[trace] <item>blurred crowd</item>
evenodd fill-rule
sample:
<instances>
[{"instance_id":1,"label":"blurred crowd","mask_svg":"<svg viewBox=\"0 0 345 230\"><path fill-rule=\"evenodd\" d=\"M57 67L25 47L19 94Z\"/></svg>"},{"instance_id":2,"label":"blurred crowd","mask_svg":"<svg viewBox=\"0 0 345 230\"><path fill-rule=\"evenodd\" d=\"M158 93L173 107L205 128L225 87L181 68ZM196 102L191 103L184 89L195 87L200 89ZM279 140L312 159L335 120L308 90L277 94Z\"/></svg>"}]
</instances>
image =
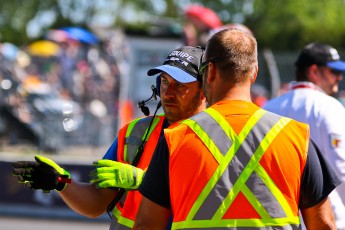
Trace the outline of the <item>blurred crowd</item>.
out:
<instances>
[{"instance_id":1,"label":"blurred crowd","mask_svg":"<svg viewBox=\"0 0 345 230\"><path fill-rule=\"evenodd\" d=\"M73 132L79 135L72 138L75 143L82 142L86 144L100 145L102 141L107 142L115 136L117 115L120 78L120 69L117 59L125 60L125 53L124 46L115 34L107 34L103 41L96 37L93 41L70 36L67 32L54 30L47 35L47 39L34 42L24 47L18 47L9 43L0 43L0 104L3 112L12 115L11 119L19 119L15 122L22 124L22 129L26 127L32 131L32 135L37 135L42 149L53 150L64 144L61 139L68 131L71 136ZM20 130L15 131L9 127L11 122L2 117L1 133L11 137L9 141L15 144L20 138ZM104 133L108 128L109 138L97 138L100 124L105 126ZM61 137L44 141L43 137L48 135L52 137L61 131ZM61 143L44 143L53 141ZM90 129L93 124L96 129Z\"/></svg>"},{"instance_id":2,"label":"blurred crowd","mask_svg":"<svg viewBox=\"0 0 345 230\"><path fill-rule=\"evenodd\" d=\"M62 146L69 144L85 144L97 146L110 143L116 135L119 117L126 111L130 114L130 109L119 110L120 104L120 82L123 69L129 68L129 50L126 44L125 35L120 31L104 32L96 34L79 27L67 27L48 30L42 39L21 47L6 42L0 43L0 113L0 137L9 137L8 141L14 144L23 139L38 144L42 150L57 151ZM189 5L184 12L184 21L182 27L181 44L195 46L205 46L209 37L216 32L225 28L237 28L252 34L251 30L244 25L236 23L224 24L215 12L200 5ZM270 89L258 83L252 87L252 99L257 105L262 106L271 98ZM279 95L287 91L288 83L282 83ZM339 100L345 105L345 91L340 91ZM23 136L24 130L29 134Z\"/></svg>"},{"instance_id":3,"label":"blurred crowd","mask_svg":"<svg viewBox=\"0 0 345 230\"><path fill-rule=\"evenodd\" d=\"M120 125L133 118L131 112L132 101L128 107L125 101L120 100L120 82L122 73L129 65L129 52L124 33L116 30L111 32L97 31L97 34L80 27L67 27L48 30L41 39L20 47L6 42L0 43L0 136L11 144L15 144L27 141L39 146L42 151L59 151L63 146L83 144L95 146L106 145L113 140ZM204 46L211 35L222 28L239 28L251 33L250 29L243 25L234 23L225 25L214 11L200 5L192 4L185 8L181 39L181 45ZM266 99L261 97L261 103Z\"/></svg>"}]
</instances>

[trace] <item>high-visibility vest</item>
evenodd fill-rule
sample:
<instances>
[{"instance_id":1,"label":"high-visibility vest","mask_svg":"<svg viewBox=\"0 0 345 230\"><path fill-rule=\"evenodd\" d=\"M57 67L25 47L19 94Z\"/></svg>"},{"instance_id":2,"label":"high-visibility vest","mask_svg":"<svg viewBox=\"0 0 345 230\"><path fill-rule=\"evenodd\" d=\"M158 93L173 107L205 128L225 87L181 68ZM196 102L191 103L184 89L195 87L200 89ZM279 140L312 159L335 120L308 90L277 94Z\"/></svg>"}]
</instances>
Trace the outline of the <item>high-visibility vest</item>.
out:
<instances>
[{"instance_id":1,"label":"high-visibility vest","mask_svg":"<svg viewBox=\"0 0 345 230\"><path fill-rule=\"evenodd\" d=\"M132 163L134 159L138 149L144 140L145 144L144 151L138 164L137 167L146 170L150 162L160 136L162 130L165 116L161 114L154 117L152 123L150 130L148 130L152 117L139 118L134 120L126 125L119 131L118 138L117 160L120 162ZM110 229L133 229L135 218L141 202L142 196L137 190L131 190L126 193L117 204L114 209L112 221ZM144 139L147 132L149 132L146 139Z\"/></svg>"},{"instance_id":2,"label":"high-visibility vest","mask_svg":"<svg viewBox=\"0 0 345 230\"><path fill-rule=\"evenodd\" d=\"M300 229L300 221L298 213L298 207L301 179L306 162L309 139L309 126L305 124L259 109L251 115L237 135L225 117L211 107L206 110L165 130L165 136L169 149L169 174L170 192L173 220L172 229L290 229Z\"/></svg>"}]
</instances>

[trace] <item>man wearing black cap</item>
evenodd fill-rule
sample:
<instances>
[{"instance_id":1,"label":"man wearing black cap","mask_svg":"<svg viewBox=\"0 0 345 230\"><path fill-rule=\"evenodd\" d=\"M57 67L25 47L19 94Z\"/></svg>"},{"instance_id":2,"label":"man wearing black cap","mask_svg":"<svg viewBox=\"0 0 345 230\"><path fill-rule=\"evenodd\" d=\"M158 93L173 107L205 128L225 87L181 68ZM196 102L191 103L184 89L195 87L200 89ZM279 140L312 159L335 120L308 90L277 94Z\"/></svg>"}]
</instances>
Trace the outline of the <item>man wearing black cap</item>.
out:
<instances>
[{"instance_id":1,"label":"man wearing black cap","mask_svg":"<svg viewBox=\"0 0 345 230\"><path fill-rule=\"evenodd\" d=\"M338 93L338 84L342 79L342 72L345 71L345 62L341 61L338 53L336 49L327 44L315 43L311 43L304 48L300 54L295 64L296 66L296 80L299 82L304 81L311 82L322 89L326 94L333 96Z\"/></svg>"},{"instance_id":2,"label":"man wearing black cap","mask_svg":"<svg viewBox=\"0 0 345 230\"><path fill-rule=\"evenodd\" d=\"M69 180L69 173L50 160L40 156L35 156L35 161L14 163L14 175L18 176L18 181L25 184L27 188L45 190L43 191L57 190L65 202L76 212L89 217L96 217L103 214L105 210L112 212L112 221L110 229L131 229L134 224L137 211L141 200L141 196L137 189L149 164L159 138L163 135L163 129L173 123L191 116L206 108L206 99L201 89L201 80L198 70L204 50L199 47L183 46L171 52L163 64L148 71L149 76L157 75L157 87L163 109L166 114L135 119L120 129L118 136L102 159L93 164L98 167L91 175L91 184L79 183L73 180ZM116 207L109 205L120 191L124 188L128 192L118 203ZM134 161L138 161L137 168L131 165ZM67 185L64 181L70 181ZM142 156L137 158L138 154Z\"/></svg>"},{"instance_id":3,"label":"man wearing black cap","mask_svg":"<svg viewBox=\"0 0 345 230\"><path fill-rule=\"evenodd\" d=\"M264 109L309 124L311 137L318 145L330 163L340 179L344 182L345 178L345 110L342 104L334 98L332 96L338 93L338 85L342 78L342 74L345 69L345 62L341 61L338 53L336 49L327 44L317 43L309 43L301 52L295 64L296 68L296 82L292 82L287 93L280 96L269 101L265 104ZM329 195L338 229L345 229L345 183L339 186Z\"/></svg>"}]
</instances>

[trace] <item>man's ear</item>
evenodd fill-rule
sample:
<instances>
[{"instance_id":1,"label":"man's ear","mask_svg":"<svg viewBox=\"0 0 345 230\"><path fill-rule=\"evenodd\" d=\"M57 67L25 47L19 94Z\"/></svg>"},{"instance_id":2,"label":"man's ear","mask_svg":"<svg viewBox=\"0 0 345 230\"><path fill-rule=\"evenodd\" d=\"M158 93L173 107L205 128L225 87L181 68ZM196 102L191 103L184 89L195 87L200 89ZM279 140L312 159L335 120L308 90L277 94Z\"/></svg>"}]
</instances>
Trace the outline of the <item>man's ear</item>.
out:
<instances>
[{"instance_id":1,"label":"man's ear","mask_svg":"<svg viewBox=\"0 0 345 230\"><path fill-rule=\"evenodd\" d=\"M308 69L307 68L306 74L309 81L316 84L318 83L320 74L320 70L316 64L311 65Z\"/></svg>"},{"instance_id":2,"label":"man's ear","mask_svg":"<svg viewBox=\"0 0 345 230\"><path fill-rule=\"evenodd\" d=\"M203 89L201 89L200 98L200 100L206 100L206 97Z\"/></svg>"},{"instance_id":3,"label":"man's ear","mask_svg":"<svg viewBox=\"0 0 345 230\"><path fill-rule=\"evenodd\" d=\"M258 65L255 69L255 70L251 77L251 84L255 84L254 83L256 80L258 72Z\"/></svg>"},{"instance_id":4,"label":"man's ear","mask_svg":"<svg viewBox=\"0 0 345 230\"><path fill-rule=\"evenodd\" d=\"M211 83L215 81L216 77L217 70L215 64L212 62L211 61L208 65L207 70L207 75L206 79L207 83Z\"/></svg>"}]
</instances>

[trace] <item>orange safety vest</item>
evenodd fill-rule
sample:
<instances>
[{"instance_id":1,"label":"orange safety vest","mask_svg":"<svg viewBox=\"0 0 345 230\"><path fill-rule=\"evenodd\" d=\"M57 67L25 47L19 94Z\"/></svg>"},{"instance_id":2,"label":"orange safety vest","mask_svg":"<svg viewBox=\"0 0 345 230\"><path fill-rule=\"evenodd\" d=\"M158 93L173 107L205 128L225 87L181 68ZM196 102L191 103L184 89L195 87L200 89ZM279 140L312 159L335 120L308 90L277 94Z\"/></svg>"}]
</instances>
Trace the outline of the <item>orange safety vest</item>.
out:
<instances>
[{"instance_id":1,"label":"orange safety vest","mask_svg":"<svg viewBox=\"0 0 345 230\"><path fill-rule=\"evenodd\" d=\"M301 180L306 162L309 139L309 126L300 122L271 113L257 107L256 111L246 117L233 118L223 115L212 106L204 111L165 130L165 136L169 149L170 156L169 163L169 173L170 193L173 218L172 229L273 229L300 229L300 222L298 212L298 208ZM235 129L230 125L232 119L238 123L243 123L243 127Z\"/></svg>"},{"instance_id":2,"label":"orange safety vest","mask_svg":"<svg viewBox=\"0 0 345 230\"><path fill-rule=\"evenodd\" d=\"M136 119L121 128L118 135L118 141L117 158L119 162L131 163L134 159L138 149L142 142L145 141L144 151L138 164L137 167L146 170L150 162L160 136L162 130L165 117L164 115L158 115L154 117L150 130L148 128L153 116ZM113 211L113 216L110 229L133 229L135 218L141 202L142 196L137 190L131 190L118 202ZM146 140L144 140L146 132L149 132Z\"/></svg>"}]
</instances>

